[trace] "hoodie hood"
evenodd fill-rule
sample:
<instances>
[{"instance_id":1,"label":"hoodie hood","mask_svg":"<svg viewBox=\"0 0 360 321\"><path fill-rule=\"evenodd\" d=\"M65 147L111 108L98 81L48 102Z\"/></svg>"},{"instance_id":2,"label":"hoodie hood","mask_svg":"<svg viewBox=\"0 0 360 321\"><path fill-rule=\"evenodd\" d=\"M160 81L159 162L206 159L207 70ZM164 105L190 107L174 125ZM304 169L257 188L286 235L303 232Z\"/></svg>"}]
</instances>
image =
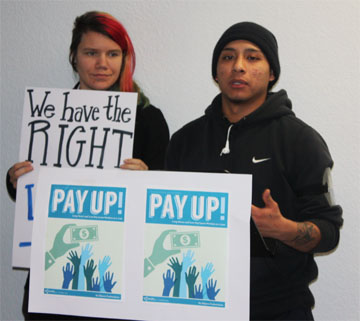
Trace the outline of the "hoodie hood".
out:
<instances>
[{"instance_id":1,"label":"hoodie hood","mask_svg":"<svg viewBox=\"0 0 360 321\"><path fill-rule=\"evenodd\" d=\"M281 90L275 93L270 92L265 102L258 108L255 111L241 119L238 123L242 122L243 125L248 124L248 125L278 118L288 115L295 115L292 109L292 104L285 90ZM224 116L222 110L221 93L216 96L209 107L205 111L205 115L212 118L225 121L228 125L230 123Z\"/></svg>"}]
</instances>

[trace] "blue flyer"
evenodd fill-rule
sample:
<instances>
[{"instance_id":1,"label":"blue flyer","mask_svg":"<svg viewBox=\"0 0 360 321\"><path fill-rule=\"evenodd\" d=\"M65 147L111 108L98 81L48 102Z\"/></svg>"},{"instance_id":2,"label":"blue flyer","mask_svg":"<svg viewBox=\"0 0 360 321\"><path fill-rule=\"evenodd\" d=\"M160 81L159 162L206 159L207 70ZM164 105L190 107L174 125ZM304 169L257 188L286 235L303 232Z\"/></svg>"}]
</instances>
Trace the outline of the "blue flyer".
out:
<instances>
[{"instance_id":1,"label":"blue flyer","mask_svg":"<svg viewBox=\"0 0 360 321\"><path fill-rule=\"evenodd\" d=\"M190 305L196 305L225 308L226 304L226 284L228 257L228 193L214 192L158 189L147 189L145 240L143 302L159 302Z\"/></svg>"},{"instance_id":2,"label":"blue flyer","mask_svg":"<svg viewBox=\"0 0 360 321\"><path fill-rule=\"evenodd\" d=\"M121 187L66 185L60 185L52 184L50 194L46 235L44 294L51 295L76 296L94 298L103 298L117 300L121 300L122 287L123 245L126 189ZM116 242L113 241L116 235Z\"/></svg>"}]
</instances>

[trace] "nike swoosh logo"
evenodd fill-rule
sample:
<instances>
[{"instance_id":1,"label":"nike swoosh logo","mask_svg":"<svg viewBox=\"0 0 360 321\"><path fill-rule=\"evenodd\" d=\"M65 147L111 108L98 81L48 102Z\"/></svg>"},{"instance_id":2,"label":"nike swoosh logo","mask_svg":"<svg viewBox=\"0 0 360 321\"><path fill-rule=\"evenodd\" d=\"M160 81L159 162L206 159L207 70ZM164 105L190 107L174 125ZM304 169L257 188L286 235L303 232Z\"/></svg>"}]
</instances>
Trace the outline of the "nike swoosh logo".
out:
<instances>
[{"instance_id":1,"label":"nike swoosh logo","mask_svg":"<svg viewBox=\"0 0 360 321\"><path fill-rule=\"evenodd\" d=\"M271 158L256 159L254 156L252 159L253 164L254 163L255 164L267 161L271 159Z\"/></svg>"}]
</instances>

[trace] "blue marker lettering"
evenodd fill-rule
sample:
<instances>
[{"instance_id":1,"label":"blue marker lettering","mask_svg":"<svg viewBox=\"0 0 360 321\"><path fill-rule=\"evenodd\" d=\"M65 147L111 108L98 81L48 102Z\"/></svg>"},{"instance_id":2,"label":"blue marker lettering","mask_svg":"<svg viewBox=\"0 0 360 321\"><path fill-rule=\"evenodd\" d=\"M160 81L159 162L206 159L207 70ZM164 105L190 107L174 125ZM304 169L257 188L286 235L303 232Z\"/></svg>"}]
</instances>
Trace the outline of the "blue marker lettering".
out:
<instances>
[{"instance_id":1,"label":"blue marker lettering","mask_svg":"<svg viewBox=\"0 0 360 321\"><path fill-rule=\"evenodd\" d=\"M28 202L28 219L29 221L33 221L34 219L33 214L33 210L32 193L32 189L34 186L34 184L29 184L24 186L27 190Z\"/></svg>"}]
</instances>

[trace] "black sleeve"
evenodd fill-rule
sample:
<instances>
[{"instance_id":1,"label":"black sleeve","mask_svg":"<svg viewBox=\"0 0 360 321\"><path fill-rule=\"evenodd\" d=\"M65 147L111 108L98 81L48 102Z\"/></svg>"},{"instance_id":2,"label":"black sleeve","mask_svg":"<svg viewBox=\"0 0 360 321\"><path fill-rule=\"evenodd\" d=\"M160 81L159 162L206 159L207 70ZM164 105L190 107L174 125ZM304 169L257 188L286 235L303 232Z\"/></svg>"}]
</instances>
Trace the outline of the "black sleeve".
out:
<instances>
[{"instance_id":1,"label":"black sleeve","mask_svg":"<svg viewBox=\"0 0 360 321\"><path fill-rule=\"evenodd\" d=\"M159 170L164 169L165 156L169 140L169 130L165 119L160 109L159 109L151 105L137 111L135 128L135 132L133 153L133 157L141 159L148 166L150 170Z\"/></svg>"},{"instance_id":2,"label":"black sleeve","mask_svg":"<svg viewBox=\"0 0 360 321\"><path fill-rule=\"evenodd\" d=\"M180 142L178 138L179 136L179 132L175 132L172 136L169 143L165 159L165 170L172 171L179 171L184 170L180 165L181 146Z\"/></svg>"},{"instance_id":3,"label":"black sleeve","mask_svg":"<svg viewBox=\"0 0 360 321\"><path fill-rule=\"evenodd\" d=\"M10 181L10 178L9 171L7 172L6 181L6 185L8 193L10 197L13 201L16 201L16 190L13 186Z\"/></svg>"},{"instance_id":4,"label":"black sleeve","mask_svg":"<svg viewBox=\"0 0 360 321\"><path fill-rule=\"evenodd\" d=\"M314 130L310 127L306 127L298 137L296 152L294 155L294 166L292 171L297 174L293 176L292 186L297 197L296 204L299 221L310 221L317 225L321 233L321 239L318 245L313 251L315 253L329 251L336 247L339 241L340 233L340 228L343 224L342 209L339 205L335 204L335 199L333 195L331 179L331 170L333 166L333 161L327 146L322 137Z\"/></svg>"}]
</instances>

